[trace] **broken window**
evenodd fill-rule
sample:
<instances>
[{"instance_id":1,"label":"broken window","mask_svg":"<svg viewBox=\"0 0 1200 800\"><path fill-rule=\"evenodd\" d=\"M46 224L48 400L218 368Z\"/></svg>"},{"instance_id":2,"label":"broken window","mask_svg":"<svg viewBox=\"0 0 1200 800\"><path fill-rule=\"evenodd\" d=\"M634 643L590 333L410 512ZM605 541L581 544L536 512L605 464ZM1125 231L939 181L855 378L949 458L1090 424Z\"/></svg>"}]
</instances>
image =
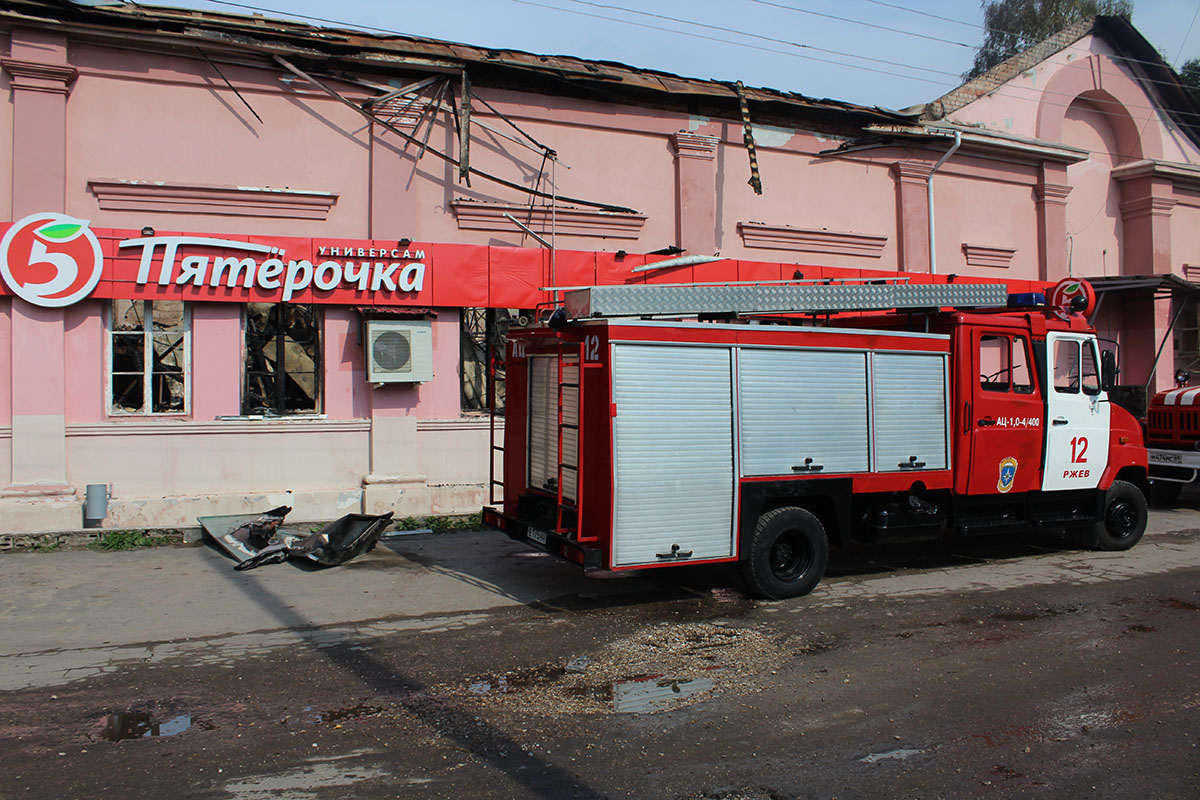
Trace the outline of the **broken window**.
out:
<instances>
[{"instance_id":1,"label":"broken window","mask_svg":"<svg viewBox=\"0 0 1200 800\"><path fill-rule=\"evenodd\" d=\"M183 301L114 299L109 307L109 414L188 414L190 339L189 311Z\"/></svg>"},{"instance_id":2,"label":"broken window","mask_svg":"<svg viewBox=\"0 0 1200 800\"><path fill-rule=\"evenodd\" d=\"M496 414L503 414L505 394L504 387L504 359L506 335L508 328L517 322L518 313L503 309L464 308L460 317L461 407L464 412L489 411L489 362L488 351L490 342L491 352L492 379L494 383Z\"/></svg>"},{"instance_id":3,"label":"broken window","mask_svg":"<svg viewBox=\"0 0 1200 800\"><path fill-rule=\"evenodd\" d=\"M310 304L270 303L250 303L245 306L245 382L242 403L242 415L282 415L314 413L320 410L321 359L319 326L316 308Z\"/></svg>"}]
</instances>

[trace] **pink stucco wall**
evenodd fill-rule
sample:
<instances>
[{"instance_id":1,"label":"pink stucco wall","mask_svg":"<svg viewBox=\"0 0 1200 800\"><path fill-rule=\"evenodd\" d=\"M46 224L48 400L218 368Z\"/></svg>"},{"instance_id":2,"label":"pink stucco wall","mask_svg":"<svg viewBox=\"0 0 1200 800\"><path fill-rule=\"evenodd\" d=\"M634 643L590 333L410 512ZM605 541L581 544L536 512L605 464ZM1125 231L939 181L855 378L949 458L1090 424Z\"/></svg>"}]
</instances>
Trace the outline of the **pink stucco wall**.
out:
<instances>
[{"instance_id":1,"label":"pink stucco wall","mask_svg":"<svg viewBox=\"0 0 1200 800\"><path fill-rule=\"evenodd\" d=\"M321 92L294 90L279 80L278 73L227 65L221 68L264 121L260 124L201 58L170 57L77 44L71 48L71 61L79 70L69 103L68 178L69 191L68 213L77 214L100 226L253 233L297 236L367 237L368 151L362 118ZM122 212L100 210L86 182L99 178L333 191L339 195L326 221L205 214L165 214L148 211Z\"/></svg>"},{"instance_id":2,"label":"pink stucco wall","mask_svg":"<svg viewBox=\"0 0 1200 800\"><path fill-rule=\"evenodd\" d=\"M476 178L467 187L447 164L409 144L266 61L259 67L222 62L221 69L263 121L259 122L202 58L76 41L61 31L18 31L16 44L0 40L0 52L57 66L63 91L15 91L8 71L0 71L0 90L14 100L0 105L0 164L0 220L40 210L65 211L103 227L223 234L397 239L528 248L534 242L501 218L473 229L457 217L454 201L526 206L528 195ZM28 431L57 431L67 460L25 473L63 475L71 485L111 480L128 520L177 519L241 493L304 492L283 500L317 510L353 505L369 484L391 499L442 511L474 503L485 479L484 427L460 414L459 310L434 309L434 380L421 385L367 385L359 311L344 306L323 308L323 420L241 420L240 414L243 332L237 304L191 303L191 413L173 418L114 418L107 413L105 303L90 300L63 311L43 311L0 297L0 426L16 432L0 442L6 483L21 471L9 468L39 449ZM715 252L746 265L744 277L779 276L792 264L923 273L930 269L925 175L951 144L947 135L903 139L832 156L841 139L801 128L754 124L764 195L754 194L740 120L485 88L476 91L536 139L557 150L561 162L542 173L542 156L480 129L472 138L471 165L532 187L635 209L646 218L631 234L592 211L577 231L557 230L554 276L546 259L545 279L606 277L625 276L639 254L681 242L691 254ZM1048 157L1032 142L969 142L933 176L937 272L1014 280L1174 270L1200 263L1200 172L1200 150L1149 109L1151 101L1104 41L1089 37L952 114L951 121L1051 145ZM153 186L164 183L195 187L253 187L326 193L337 200L315 219L280 205L194 213L185 203L156 200ZM1126 377L1143 381L1166 324L1164 304L1108 301L1099 322L1126 346ZM147 187L138 209L103 208L91 181L136 181ZM449 116L441 113L430 137L431 146L453 154L458 145ZM780 239L750 241L738 226L753 223L781 230ZM970 247L1001 254L997 264L968 263ZM495 113L477 105L475 120L506 129ZM361 86L337 83L352 101L369 95ZM710 274L699 269L650 277L655 281ZM1149 158L1146 174L1119 173ZM878 246L848 244L853 234L874 240ZM606 254L630 252L630 262Z\"/></svg>"},{"instance_id":3,"label":"pink stucco wall","mask_svg":"<svg viewBox=\"0 0 1200 800\"><path fill-rule=\"evenodd\" d=\"M0 427L11 425L12 413L12 398L11 327L12 299L3 296L0 300Z\"/></svg>"}]
</instances>

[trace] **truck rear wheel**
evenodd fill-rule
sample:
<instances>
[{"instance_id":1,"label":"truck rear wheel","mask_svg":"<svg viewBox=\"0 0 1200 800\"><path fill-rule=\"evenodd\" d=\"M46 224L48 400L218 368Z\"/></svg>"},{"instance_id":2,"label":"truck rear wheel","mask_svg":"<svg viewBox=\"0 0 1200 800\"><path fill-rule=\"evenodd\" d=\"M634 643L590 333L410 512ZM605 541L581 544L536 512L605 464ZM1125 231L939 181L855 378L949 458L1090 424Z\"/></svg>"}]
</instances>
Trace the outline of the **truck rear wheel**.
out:
<instances>
[{"instance_id":1,"label":"truck rear wheel","mask_svg":"<svg viewBox=\"0 0 1200 800\"><path fill-rule=\"evenodd\" d=\"M771 599L780 599L805 595L813 590L822 576L828 563L828 541L823 527L818 519L808 511L793 507L783 507L767 512L760 517L744 551L740 565L743 578L751 590L760 596Z\"/></svg>"},{"instance_id":2,"label":"truck rear wheel","mask_svg":"<svg viewBox=\"0 0 1200 800\"><path fill-rule=\"evenodd\" d=\"M1145 531L1148 517L1147 502L1141 491L1134 485L1124 481L1116 480L1106 493L1103 518L1093 526L1071 531L1071 537L1077 544L1103 551L1119 551L1131 549L1142 537Z\"/></svg>"}]
</instances>

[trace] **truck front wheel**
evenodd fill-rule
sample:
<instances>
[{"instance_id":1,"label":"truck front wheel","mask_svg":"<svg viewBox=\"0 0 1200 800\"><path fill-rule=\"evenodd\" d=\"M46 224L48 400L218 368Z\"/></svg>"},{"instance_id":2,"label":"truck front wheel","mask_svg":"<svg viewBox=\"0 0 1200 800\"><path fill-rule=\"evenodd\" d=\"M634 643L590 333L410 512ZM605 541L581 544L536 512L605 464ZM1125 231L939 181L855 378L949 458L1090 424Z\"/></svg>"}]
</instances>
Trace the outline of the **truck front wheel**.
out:
<instances>
[{"instance_id":1,"label":"truck front wheel","mask_svg":"<svg viewBox=\"0 0 1200 800\"><path fill-rule=\"evenodd\" d=\"M1131 549L1142 537L1145 531L1148 517L1147 502L1141 491L1134 485L1124 481L1116 480L1106 493L1103 518L1093 526L1071 531L1071 537L1077 544L1103 551L1119 551Z\"/></svg>"},{"instance_id":2,"label":"truck front wheel","mask_svg":"<svg viewBox=\"0 0 1200 800\"><path fill-rule=\"evenodd\" d=\"M783 507L767 512L759 518L754 531L745 547L740 565L743 578L751 590L760 596L771 599L780 599L805 595L813 590L822 576L828 563L828 541L823 527L818 519L808 511L793 507Z\"/></svg>"}]
</instances>

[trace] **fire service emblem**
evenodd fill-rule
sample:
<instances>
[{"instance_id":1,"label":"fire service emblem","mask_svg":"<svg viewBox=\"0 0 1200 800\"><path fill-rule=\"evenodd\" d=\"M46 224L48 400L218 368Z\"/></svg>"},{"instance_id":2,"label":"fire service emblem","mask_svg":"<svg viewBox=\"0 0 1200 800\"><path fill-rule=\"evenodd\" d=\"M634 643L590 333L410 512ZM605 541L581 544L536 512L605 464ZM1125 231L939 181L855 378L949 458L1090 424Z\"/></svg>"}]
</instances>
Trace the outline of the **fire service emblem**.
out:
<instances>
[{"instance_id":1,"label":"fire service emblem","mask_svg":"<svg viewBox=\"0 0 1200 800\"><path fill-rule=\"evenodd\" d=\"M1000 462L999 469L999 480L997 486L998 491L1002 493L1008 493L1014 484L1018 466L1017 459L1010 457L1006 457Z\"/></svg>"}]
</instances>

